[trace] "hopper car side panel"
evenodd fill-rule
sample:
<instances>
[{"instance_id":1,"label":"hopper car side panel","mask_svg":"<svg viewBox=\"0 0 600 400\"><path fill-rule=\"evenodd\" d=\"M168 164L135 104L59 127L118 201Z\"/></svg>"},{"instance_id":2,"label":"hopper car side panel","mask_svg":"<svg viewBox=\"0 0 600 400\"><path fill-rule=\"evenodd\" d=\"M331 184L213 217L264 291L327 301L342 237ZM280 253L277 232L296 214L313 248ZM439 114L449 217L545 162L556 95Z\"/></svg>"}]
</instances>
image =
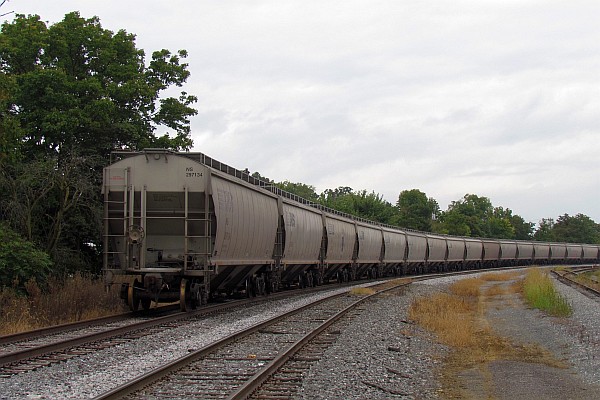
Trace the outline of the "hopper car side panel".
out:
<instances>
[{"instance_id":1,"label":"hopper car side panel","mask_svg":"<svg viewBox=\"0 0 600 400\"><path fill-rule=\"evenodd\" d=\"M547 243L534 242L533 244L534 250L534 262L544 264L548 262L550 258L550 245Z\"/></svg>"},{"instance_id":2,"label":"hopper car side panel","mask_svg":"<svg viewBox=\"0 0 600 400\"><path fill-rule=\"evenodd\" d=\"M553 262L557 262L565 259L566 257L566 246L565 244L557 243L554 243L550 244L550 258Z\"/></svg>"},{"instance_id":3,"label":"hopper car side panel","mask_svg":"<svg viewBox=\"0 0 600 400\"><path fill-rule=\"evenodd\" d=\"M361 223L357 223L357 234L359 246L358 249L358 255L357 262L362 263L377 264L381 262L382 238L382 232L380 228L371 226Z\"/></svg>"},{"instance_id":4,"label":"hopper car side panel","mask_svg":"<svg viewBox=\"0 0 600 400\"><path fill-rule=\"evenodd\" d=\"M599 247L597 246L587 245L583 245L583 252L582 259L588 262L598 261L598 257Z\"/></svg>"},{"instance_id":5,"label":"hopper car side panel","mask_svg":"<svg viewBox=\"0 0 600 400\"><path fill-rule=\"evenodd\" d=\"M216 176L212 176L212 185L217 227L216 232L216 240L212 259L217 264L263 264L272 263L272 258L277 228L278 218L277 199L226 180Z\"/></svg>"},{"instance_id":6,"label":"hopper car side panel","mask_svg":"<svg viewBox=\"0 0 600 400\"><path fill-rule=\"evenodd\" d=\"M404 266L404 272L419 272L423 270L425 265L427 254L427 240L426 235L411 231L407 231L406 234L408 251L405 265Z\"/></svg>"},{"instance_id":7,"label":"hopper car side panel","mask_svg":"<svg viewBox=\"0 0 600 400\"><path fill-rule=\"evenodd\" d=\"M494 266L498 264L500 257L500 244L498 241L488 240L482 240L483 246L483 266Z\"/></svg>"},{"instance_id":8,"label":"hopper car side panel","mask_svg":"<svg viewBox=\"0 0 600 400\"><path fill-rule=\"evenodd\" d=\"M404 262L407 248L406 240L406 236L405 232L401 231L392 230L388 228L384 228L383 232L385 247L384 261L387 263L392 263L399 264Z\"/></svg>"},{"instance_id":9,"label":"hopper car side panel","mask_svg":"<svg viewBox=\"0 0 600 400\"><path fill-rule=\"evenodd\" d=\"M483 251L484 249L482 240L476 239L465 238L465 260L466 268L475 268L480 267L483 257Z\"/></svg>"},{"instance_id":10,"label":"hopper car side panel","mask_svg":"<svg viewBox=\"0 0 600 400\"><path fill-rule=\"evenodd\" d=\"M285 228L285 246L283 258L283 263L302 264L315 264L319 262L319 258L323 231L322 214L316 210L297 206L292 203L283 203L283 216Z\"/></svg>"},{"instance_id":11,"label":"hopper car side panel","mask_svg":"<svg viewBox=\"0 0 600 400\"><path fill-rule=\"evenodd\" d=\"M522 263L529 264L533 260L534 252L534 246L532 242L517 242L517 256L518 260Z\"/></svg>"},{"instance_id":12,"label":"hopper car side panel","mask_svg":"<svg viewBox=\"0 0 600 400\"><path fill-rule=\"evenodd\" d=\"M455 264L459 264L463 262L465 258L465 253L466 247L465 240L461 238L446 237L446 240L448 249L448 253L447 262Z\"/></svg>"},{"instance_id":13,"label":"hopper car side panel","mask_svg":"<svg viewBox=\"0 0 600 400\"><path fill-rule=\"evenodd\" d=\"M583 256L583 250L582 245L578 244L567 244L566 247L566 260L569 262L577 261L581 261L581 260Z\"/></svg>"},{"instance_id":14,"label":"hopper car side panel","mask_svg":"<svg viewBox=\"0 0 600 400\"><path fill-rule=\"evenodd\" d=\"M516 264L517 250L517 243L513 241L500 241L500 257L501 265L508 266Z\"/></svg>"},{"instance_id":15,"label":"hopper car side panel","mask_svg":"<svg viewBox=\"0 0 600 400\"><path fill-rule=\"evenodd\" d=\"M326 262L331 263L341 263L348 264L352 262L352 258L356 237L356 229L353 221L342 217L326 213L325 216L325 220L327 235L327 243Z\"/></svg>"}]
</instances>

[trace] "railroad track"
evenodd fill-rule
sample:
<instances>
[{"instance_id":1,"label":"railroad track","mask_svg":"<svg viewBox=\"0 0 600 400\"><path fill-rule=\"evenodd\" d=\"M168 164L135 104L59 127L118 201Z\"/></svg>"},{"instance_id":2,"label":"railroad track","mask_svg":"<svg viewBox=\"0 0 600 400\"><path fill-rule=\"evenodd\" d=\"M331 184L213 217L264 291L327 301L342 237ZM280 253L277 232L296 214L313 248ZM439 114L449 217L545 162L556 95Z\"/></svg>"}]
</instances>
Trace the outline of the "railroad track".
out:
<instances>
[{"instance_id":1,"label":"railroad track","mask_svg":"<svg viewBox=\"0 0 600 400\"><path fill-rule=\"evenodd\" d=\"M573 269L556 271L558 270L552 270L553 275L560 281L574 288L591 297L596 299L600 298L600 291L595 288L573 279L575 277L580 273L598 269L598 266L587 266L585 267L574 267Z\"/></svg>"},{"instance_id":2,"label":"railroad track","mask_svg":"<svg viewBox=\"0 0 600 400\"><path fill-rule=\"evenodd\" d=\"M171 312L179 307L171 308L160 312L158 316L135 313L127 313L116 316L68 324L7 336L0 338L0 378L35 370L56 363L95 352L124 343L180 326L184 323L197 320L209 314L227 313L234 308L245 307L277 299L282 299L304 293L312 293L329 289L325 287L317 287L310 290L282 292L268 296L210 305L193 312Z\"/></svg>"},{"instance_id":3,"label":"railroad track","mask_svg":"<svg viewBox=\"0 0 600 400\"><path fill-rule=\"evenodd\" d=\"M275 375L264 389L272 395L274 391L288 392L301 381L301 376L335 340L342 328L337 326L332 328L333 323L343 323L343 319L358 315L362 304L373 296L350 296L346 293L336 293L244 329L159 367L96 398L100 399L139 398L171 398L176 397L210 399L229 398L245 398L266 382L268 377L278 371L282 376ZM408 285L410 281L405 281L377 291L374 295Z\"/></svg>"}]
</instances>

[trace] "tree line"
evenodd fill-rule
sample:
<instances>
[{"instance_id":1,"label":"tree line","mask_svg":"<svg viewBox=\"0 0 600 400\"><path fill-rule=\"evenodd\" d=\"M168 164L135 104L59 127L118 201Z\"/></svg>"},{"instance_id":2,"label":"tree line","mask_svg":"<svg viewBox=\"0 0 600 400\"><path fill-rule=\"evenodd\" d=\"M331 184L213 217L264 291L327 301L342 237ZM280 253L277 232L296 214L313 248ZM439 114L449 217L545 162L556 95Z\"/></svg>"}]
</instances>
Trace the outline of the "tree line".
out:
<instances>
[{"instance_id":1,"label":"tree line","mask_svg":"<svg viewBox=\"0 0 600 400\"><path fill-rule=\"evenodd\" d=\"M34 278L43 283L50 275L62 276L81 271L98 274L101 268L103 203L100 194L103 167L108 164L111 150L139 150L150 147L177 150L191 150L190 117L198 113L193 107L198 98L181 90L175 98L164 95L167 89L181 88L190 76L185 49L174 52L164 49L152 52L150 57L135 46L135 35L122 30L114 32L103 28L97 17L84 18L77 12L67 13L62 21L49 25L35 15L16 15L12 22L2 23L0 33L0 286L22 287L27 279ZM451 204L446 211L441 211L436 201L417 189L401 191L397 204L391 204L374 192L355 191L349 187L329 189L318 195L310 185L285 181L276 184L283 189L335 209L375 221L425 231L471 236L600 243L598 225L584 215L568 216L542 220L538 230L508 209L493 206L488 198L469 195Z\"/></svg>"}]
</instances>

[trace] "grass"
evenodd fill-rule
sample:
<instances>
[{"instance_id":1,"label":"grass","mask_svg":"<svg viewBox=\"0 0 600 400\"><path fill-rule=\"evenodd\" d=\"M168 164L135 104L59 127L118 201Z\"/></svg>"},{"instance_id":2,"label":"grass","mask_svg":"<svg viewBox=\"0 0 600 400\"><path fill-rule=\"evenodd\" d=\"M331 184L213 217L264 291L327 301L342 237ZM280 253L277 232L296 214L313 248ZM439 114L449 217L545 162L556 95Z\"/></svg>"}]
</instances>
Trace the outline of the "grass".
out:
<instances>
[{"instance_id":1,"label":"grass","mask_svg":"<svg viewBox=\"0 0 600 400\"><path fill-rule=\"evenodd\" d=\"M368 295L375 293L375 290L370 288L358 287L356 288L351 289L350 294L351 295L365 296Z\"/></svg>"},{"instance_id":2,"label":"grass","mask_svg":"<svg viewBox=\"0 0 600 400\"><path fill-rule=\"evenodd\" d=\"M538 269L530 269L525 277L522 286L522 292L524 297L529 305L546 312L551 315L564 317L572 315L572 307L564 297L559 294L555 288L552 280L546 272Z\"/></svg>"},{"instance_id":3,"label":"grass","mask_svg":"<svg viewBox=\"0 0 600 400\"><path fill-rule=\"evenodd\" d=\"M578 274L574 277L575 280L583 284L593 288L600 291L600 270L596 270L592 271L585 272Z\"/></svg>"},{"instance_id":4,"label":"grass","mask_svg":"<svg viewBox=\"0 0 600 400\"><path fill-rule=\"evenodd\" d=\"M54 278L50 280L47 291L42 291L34 280L27 282L26 287L27 295L23 295L11 288L1 288L0 293L0 336L60 324L94 318L117 313L125 311L123 303L118 297L116 290L107 292L102 281L78 274L63 280Z\"/></svg>"},{"instance_id":5,"label":"grass","mask_svg":"<svg viewBox=\"0 0 600 400\"><path fill-rule=\"evenodd\" d=\"M450 351L445 357L443 365L440 369L443 398L469 398L474 396L465 387L459 377L463 371L475 369L481 373L483 389L489 394L493 393L493 383L488 367L489 363L498 360L505 360L544 364L554 367L565 368L564 364L554 358L549 352L538 345L520 345L495 333L486 317L485 310L489 299L499 293L516 292L522 285L512 284L499 289L501 283L507 280L495 273L492 279L472 278L458 281L449 287L449 293L438 293L425 297L418 298L409 306L409 319L436 335L440 343L450 346ZM513 275L511 279L517 279L517 275ZM400 333L406 335L405 331Z\"/></svg>"}]
</instances>

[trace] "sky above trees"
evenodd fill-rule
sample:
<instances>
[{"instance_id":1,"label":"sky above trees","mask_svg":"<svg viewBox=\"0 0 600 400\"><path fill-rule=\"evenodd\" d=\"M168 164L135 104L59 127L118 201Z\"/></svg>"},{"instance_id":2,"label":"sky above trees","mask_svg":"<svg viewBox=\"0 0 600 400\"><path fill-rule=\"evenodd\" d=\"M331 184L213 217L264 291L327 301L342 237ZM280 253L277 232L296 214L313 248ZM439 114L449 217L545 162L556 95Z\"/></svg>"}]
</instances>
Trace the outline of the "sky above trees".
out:
<instances>
[{"instance_id":1,"label":"sky above trees","mask_svg":"<svg viewBox=\"0 0 600 400\"><path fill-rule=\"evenodd\" d=\"M438 201L442 210L469 192L486 197L530 221L582 213L599 222L600 174L600 89L600 31L598 2L497 1L413 2L383 1L264 1L184 2L132 1L124 3L108 0L39 2L31 0L11 0L0 11L39 15L43 21L55 23L75 9L85 18L98 16L104 28L117 32L120 28L136 35L136 46L149 52L163 48L187 50L190 75L184 90L198 97L198 115L191 118L191 135L196 149L236 167L259 171L277 181L303 182L315 186L318 192L342 186L381 193L385 200L395 204L401 191L417 188Z\"/></svg>"}]
</instances>

